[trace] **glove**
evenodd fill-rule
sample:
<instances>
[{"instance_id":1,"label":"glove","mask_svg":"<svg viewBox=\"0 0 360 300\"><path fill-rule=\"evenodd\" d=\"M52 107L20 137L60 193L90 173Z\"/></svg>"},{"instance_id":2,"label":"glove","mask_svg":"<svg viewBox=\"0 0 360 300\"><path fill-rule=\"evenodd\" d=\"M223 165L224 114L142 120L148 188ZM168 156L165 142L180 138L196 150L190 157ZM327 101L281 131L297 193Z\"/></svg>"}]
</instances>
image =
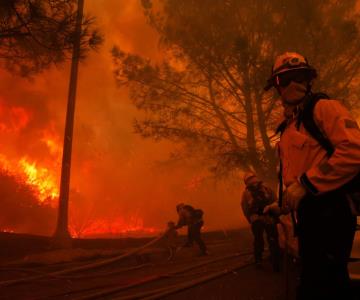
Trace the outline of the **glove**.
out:
<instances>
[{"instance_id":1,"label":"glove","mask_svg":"<svg viewBox=\"0 0 360 300\"><path fill-rule=\"evenodd\" d=\"M306 194L306 189L297 181L288 186L289 187L285 190L284 197L285 204L284 206L289 208L291 210L297 210L298 207L301 200Z\"/></svg>"},{"instance_id":2,"label":"glove","mask_svg":"<svg viewBox=\"0 0 360 300\"><path fill-rule=\"evenodd\" d=\"M252 223L258 220L259 220L259 215L255 214L252 214L250 217L250 223Z\"/></svg>"},{"instance_id":3,"label":"glove","mask_svg":"<svg viewBox=\"0 0 360 300\"><path fill-rule=\"evenodd\" d=\"M275 216L279 216L282 212L281 213L281 208L279 206L277 202L275 202L273 203L268 205L264 207L263 212L263 214L273 214Z\"/></svg>"}]
</instances>

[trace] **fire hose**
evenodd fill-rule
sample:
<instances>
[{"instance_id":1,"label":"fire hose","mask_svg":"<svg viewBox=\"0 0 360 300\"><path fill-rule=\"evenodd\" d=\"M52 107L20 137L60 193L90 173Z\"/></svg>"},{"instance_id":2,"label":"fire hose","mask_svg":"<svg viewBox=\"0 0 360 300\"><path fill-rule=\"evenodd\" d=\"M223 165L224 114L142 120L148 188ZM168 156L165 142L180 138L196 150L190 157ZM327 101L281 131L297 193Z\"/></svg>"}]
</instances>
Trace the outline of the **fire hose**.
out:
<instances>
[{"instance_id":1,"label":"fire hose","mask_svg":"<svg viewBox=\"0 0 360 300\"><path fill-rule=\"evenodd\" d=\"M204 261L196 264L189 267L185 267L175 271L162 274L156 275L151 276L143 280L133 283L121 286L119 287L116 283L116 287L113 287L99 291L95 292L91 294L76 299L81 300L95 299L99 298L126 290L131 288L140 286L147 283L166 278L178 276L179 274L187 272L192 270L209 264L219 262L228 259L248 255L252 255L252 252L247 252L245 253L240 253L232 254L209 260ZM74 291L66 293L55 295L58 297L81 292L85 290L77 290L79 291ZM96 287L93 289L100 288L102 287Z\"/></svg>"},{"instance_id":2,"label":"fire hose","mask_svg":"<svg viewBox=\"0 0 360 300\"><path fill-rule=\"evenodd\" d=\"M118 274L120 274L126 272L140 269L148 266L152 266L154 264L148 263L144 263L146 264L143 264L131 267L125 268L124 268L110 272L99 273L93 274L80 275L76 276L77 275L63 276L58 277L56 278L65 279L87 279L101 277L112 276Z\"/></svg>"},{"instance_id":3,"label":"fire hose","mask_svg":"<svg viewBox=\"0 0 360 300\"><path fill-rule=\"evenodd\" d=\"M4 287L20 283L31 282L31 281L41 279L45 277L57 277L61 275L67 274L93 269L107 265L121 260L137 253L154 244L164 237L164 233L150 241L144 245L138 248L134 249L122 254L112 258L106 259L101 261L80 266L61 270L59 271L49 272L35 276L18 279L14 279L0 282L0 286Z\"/></svg>"},{"instance_id":4,"label":"fire hose","mask_svg":"<svg viewBox=\"0 0 360 300\"><path fill-rule=\"evenodd\" d=\"M148 300L159 299L166 296L179 292L183 290L188 289L207 282L235 271L241 269L239 268L244 268L254 264L253 262L249 263L240 263L233 266L224 270L219 271L185 282L180 283L150 291L138 293L139 294L133 294L129 296L125 296L114 298L112 299L116 300L126 300L139 299Z\"/></svg>"},{"instance_id":5,"label":"fire hose","mask_svg":"<svg viewBox=\"0 0 360 300\"><path fill-rule=\"evenodd\" d=\"M289 290L289 270L288 266L289 262L289 233L285 223L284 223L280 220L279 224L280 224L284 233L284 281L285 295L285 299L288 300L290 299Z\"/></svg>"}]
</instances>

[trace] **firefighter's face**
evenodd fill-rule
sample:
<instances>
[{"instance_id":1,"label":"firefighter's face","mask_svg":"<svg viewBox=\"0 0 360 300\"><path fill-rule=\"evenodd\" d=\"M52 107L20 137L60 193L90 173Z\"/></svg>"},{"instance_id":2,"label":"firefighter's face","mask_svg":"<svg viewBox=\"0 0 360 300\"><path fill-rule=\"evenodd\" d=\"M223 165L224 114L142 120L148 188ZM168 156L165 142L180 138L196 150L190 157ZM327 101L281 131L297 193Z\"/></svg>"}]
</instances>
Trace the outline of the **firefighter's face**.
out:
<instances>
[{"instance_id":1,"label":"firefighter's face","mask_svg":"<svg viewBox=\"0 0 360 300\"><path fill-rule=\"evenodd\" d=\"M310 79L309 74L306 70L294 70L292 71L286 72L277 76L276 81L277 82L276 86L277 90L281 97L284 103L290 105L295 105L299 104L306 94L309 84Z\"/></svg>"},{"instance_id":2,"label":"firefighter's face","mask_svg":"<svg viewBox=\"0 0 360 300\"><path fill-rule=\"evenodd\" d=\"M282 101L289 105L295 105L299 104L306 94L307 90L307 82L299 83L295 82L291 82L288 86L284 87L278 87L278 91L281 97Z\"/></svg>"}]
</instances>

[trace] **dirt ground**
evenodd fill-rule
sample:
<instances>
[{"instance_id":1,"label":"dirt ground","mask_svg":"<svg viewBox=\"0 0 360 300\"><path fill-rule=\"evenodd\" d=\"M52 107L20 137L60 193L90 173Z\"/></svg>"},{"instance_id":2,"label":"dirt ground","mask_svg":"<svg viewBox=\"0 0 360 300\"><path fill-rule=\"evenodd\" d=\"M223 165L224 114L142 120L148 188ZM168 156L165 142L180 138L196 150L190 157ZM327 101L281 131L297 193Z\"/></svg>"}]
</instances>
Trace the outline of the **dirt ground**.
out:
<instances>
[{"instance_id":1,"label":"dirt ground","mask_svg":"<svg viewBox=\"0 0 360 300\"><path fill-rule=\"evenodd\" d=\"M234 231L205 233L204 238L209 247L210 255L206 257L198 257L198 248L184 249L178 252L174 260L168 262L166 250L161 242L145 250L141 254L131 256L121 261L104 266L95 270L88 270L64 276L49 276L39 279L8 286L0 285L0 299L22 300L49 299L167 299L171 300L190 299L204 299L275 300L294 299L297 276L297 267L290 258L287 262L287 272L273 273L269 262L265 260L262 268L256 268L251 262L252 235L248 229ZM74 240L74 249L66 251L49 249L51 244L49 238L20 235L8 235L0 235L1 250L0 281L30 277L39 274L48 273L107 259L136 248L148 242L152 238L132 239L120 239ZM174 293L169 293L159 298L139 295L151 295L149 292L193 281L212 273L229 270L226 274L190 288L179 289ZM239 263L243 265L240 269L233 268ZM233 257L225 257L237 253L243 254ZM180 237L179 244L184 243L184 237ZM192 267L191 271L178 271Z\"/></svg>"}]
</instances>

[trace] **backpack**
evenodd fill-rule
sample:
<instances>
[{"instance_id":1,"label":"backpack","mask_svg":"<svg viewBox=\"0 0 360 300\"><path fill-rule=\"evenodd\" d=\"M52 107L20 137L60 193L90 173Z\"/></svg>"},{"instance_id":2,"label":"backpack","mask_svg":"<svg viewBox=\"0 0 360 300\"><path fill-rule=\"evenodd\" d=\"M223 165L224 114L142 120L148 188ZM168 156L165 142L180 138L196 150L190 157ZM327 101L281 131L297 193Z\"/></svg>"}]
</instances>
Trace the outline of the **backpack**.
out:
<instances>
[{"instance_id":1,"label":"backpack","mask_svg":"<svg viewBox=\"0 0 360 300\"><path fill-rule=\"evenodd\" d=\"M202 209L196 209L193 211L193 215L196 220L201 220L203 216L204 213Z\"/></svg>"},{"instance_id":2,"label":"backpack","mask_svg":"<svg viewBox=\"0 0 360 300\"><path fill-rule=\"evenodd\" d=\"M314 117L314 109L318 101L322 99L329 99L328 95L322 93L318 93L314 94L310 94L308 98L305 100L304 107L302 111L299 115L296 125L298 129L302 123L306 130L321 146L327 153L328 157L332 155L335 150L331 142L322 132L315 122ZM343 188L352 200L350 205L354 214L360 215L360 173L358 173L351 181L346 184ZM285 129L286 123L282 124L278 127L277 132L282 133Z\"/></svg>"}]
</instances>

